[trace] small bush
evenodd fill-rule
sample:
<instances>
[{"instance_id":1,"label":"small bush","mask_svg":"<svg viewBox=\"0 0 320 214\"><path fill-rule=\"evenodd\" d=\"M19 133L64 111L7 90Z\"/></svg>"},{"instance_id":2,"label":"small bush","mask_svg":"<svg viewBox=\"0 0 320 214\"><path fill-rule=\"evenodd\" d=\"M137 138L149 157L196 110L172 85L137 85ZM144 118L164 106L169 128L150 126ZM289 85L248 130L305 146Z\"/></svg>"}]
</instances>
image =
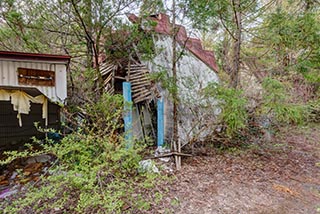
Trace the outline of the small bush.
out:
<instances>
[{"instance_id":1,"label":"small bush","mask_svg":"<svg viewBox=\"0 0 320 214\"><path fill-rule=\"evenodd\" d=\"M310 103L308 103L309 116L308 120L312 122L320 123L320 99L317 100L308 102Z\"/></svg>"},{"instance_id":2,"label":"small bush","mask_svg":"<svg viewBox=\"0 0 320 214\"><path fill-rule=\"evenodd\" d=\"M290 96L287 92L285 87L283 83L282 83L277 80L269 78L267 78L263 81L262 86L264 90L263 97L263 103L259 109L261 114L270 115L272 118L274 123L291 124L302 124L308 117L309 112L306 105L291 103L290 100Z\"/></svg>"},{"instance_id":3,"label":"small bush","mask_svg":"<svg viewBox=\"0 0 320 214\"><path fill-rule=\"evenodd\" d=\"M215 106L221 110L221 112L218 117L218 123L222 124L225 128L226 134L228 137L232 137L236 135L242 129L246 127L248 116L246 108L247 103L247 99L242 95L242 91L240 90L225 87L216 83L211 83L205 90L205 94L208 98L210 97L216 99L218 104Z\"/></svg>"},{"instance_id":4,"label":"small bush","mask_svg":"<svg viewBox=\"0 0 320 214\"><path fill-rule=\"evenodd\" d=\"M57 157L58 163L50 169L50 176L44 177L35 185L31 185L25 191L21 192L15 200L7 201L0 208L6 213L49 213L54 212L77 213L116 213L145 211L150 208L148 197L142 197L140 193L147 195L147 189L151 187L155 184L158 175L142 174L138 174L139 161L141 160L140 152L144 149L144 146L138 142L132 147L128 149L122 131L122 123L120 122L122 115L123 104L121 96L112 96L105 94L98 103L88 104L85 109L87 117L82 122L82 126L72 133L63 138L60 143L48 143L43 145L43 153L50 153ZM20 154L14 154L16 158Z\"/></svg>"}]
</instances>

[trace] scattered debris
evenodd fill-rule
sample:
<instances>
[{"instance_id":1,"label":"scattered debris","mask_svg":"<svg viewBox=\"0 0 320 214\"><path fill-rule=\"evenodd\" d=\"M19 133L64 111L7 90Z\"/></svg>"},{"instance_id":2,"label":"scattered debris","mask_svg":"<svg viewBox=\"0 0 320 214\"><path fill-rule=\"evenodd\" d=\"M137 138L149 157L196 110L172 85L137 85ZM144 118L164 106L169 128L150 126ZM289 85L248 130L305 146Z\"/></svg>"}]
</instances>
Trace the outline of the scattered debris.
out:
<instances>
[{"instance_id":1,"label":"scattered debris","mask_svg":"<svg viewBox=\"0 0 320 214\"><path fill-rule=\"evenodd\" d=\"M18 188L17 187L19 186L15 186L13 187L4 189L4 190L0 192L0 199L3 199L14 194L18 192Z\"/></svg>"},{"instance_id":2,"label":"scattered debris","mask_svg":"<svg viewBox=\"0 0 320 214\"><path fill-rule=\"evenodd\" d=\"M36 163L43 163L48 162L50 161L52 157L50 155L46 154L41 154L43 155L40 155L28 158L26 161L27 164Z\"/></svg>"},{"instance_id":3,"label":"scattered debris","mask_svg":"<svg viewBox=\"0 0 320 214\"><path fill-rule=\"evenodd\" d=\"M14 194L18 191L20 185L25 184L29 182L35 182L39 180L40 176L44 174L48 171L49 167L54 159L54 157L48 154L41 154L43 155L32 156L32 157L16 159L9 164L3 167L0 178L0 199L5 198Z\"/></svg>"},{"instance_id":4,"label":"scattered debris","mask_svg":"<svg viewBox=\"0 0 320 214\"><path fill-rule=\"evenodd\" d=\"M293 190L288 187L282 185L274 184L273 187L273 189L278 190L276 191L287 193L293 196L295 196L299 195L299 193Z\"/></svg>"},{"instance_id":5,"label":"scattered debris","mask_svg":"<svg viewBox=\"0 0 320 214\"><path fill-rule=\"evenodd\" d=\"M157 167L153 161L149 159L147 160L143 160L139 162L139 172L143 173L145 172L160 173L159 169Z\"/></svg>"},{"instance_id":6,"label":"scattered debris","mask_svg":"<svg viewBox=\"0 0 320 214\"><path fill-rule=\"evenodd\" d=\"M160 146L156 149L155 153L155 157L160 157L165 154L168 153L170 153L170 149ZM168 157L163 157L158 159L161 161L164 162L169 162L170 160L170 158Z\"/></svg>"}]
</instances>

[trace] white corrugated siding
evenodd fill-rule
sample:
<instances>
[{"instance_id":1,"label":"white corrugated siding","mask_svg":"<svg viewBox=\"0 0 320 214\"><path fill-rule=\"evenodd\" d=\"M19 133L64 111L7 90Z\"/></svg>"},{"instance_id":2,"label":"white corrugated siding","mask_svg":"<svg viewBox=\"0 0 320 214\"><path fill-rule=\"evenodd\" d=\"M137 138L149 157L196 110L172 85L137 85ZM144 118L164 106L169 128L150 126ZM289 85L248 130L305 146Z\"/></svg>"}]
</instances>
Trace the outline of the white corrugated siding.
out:
<instances>
[{"instance_id":1,"label":"white corrugated siding","mask_svg":"<svg viewBox=\"0 0 320 214\"><path fill-rule=\"evenodd\" d=\"M59 102L63 103L67 96L67 83L66 68L67 68L66 64L59 63L53 62L34 62L14 60L0 59L0 86L17 87L21 87L36 88L53 102ZM24 85L18 84L18 80L17 69L18 67L35 69L55 71L55 87L45 86L40 86Z\"/></svg>"}]
</instances>

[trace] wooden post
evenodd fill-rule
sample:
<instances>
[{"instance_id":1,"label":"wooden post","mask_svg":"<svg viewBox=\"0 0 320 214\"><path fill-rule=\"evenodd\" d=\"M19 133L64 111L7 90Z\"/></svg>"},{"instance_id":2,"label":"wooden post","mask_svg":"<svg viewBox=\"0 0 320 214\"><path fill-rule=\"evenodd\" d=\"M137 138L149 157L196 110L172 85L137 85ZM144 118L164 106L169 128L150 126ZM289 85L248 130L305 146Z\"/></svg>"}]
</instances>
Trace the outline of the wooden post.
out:
<instances>
[{"instance_id":1,"label":"wooden post","mask_svg":"<svg viewBox=\"0 0 320 214\"><path fill-rule=\"evenodd\" d=\"M133 144L132 121L132 104L131 87L131 83L129 82L123 82L123 88L124 106L124 122L125 134L125 138L127 146L127 148L131 148L133 146L132 142Z\"/></svg>"},{"instance_id":2,"label":"wooden post","mask_svg":"<svg viewBox=\"0 0 320 214\"><path fill-rule=\"evenodd\" d=\"M164 143L164 103L163 98L159 98L157 102L157 145L158 147L162 147Z\"/></svg>"}]
</instances>

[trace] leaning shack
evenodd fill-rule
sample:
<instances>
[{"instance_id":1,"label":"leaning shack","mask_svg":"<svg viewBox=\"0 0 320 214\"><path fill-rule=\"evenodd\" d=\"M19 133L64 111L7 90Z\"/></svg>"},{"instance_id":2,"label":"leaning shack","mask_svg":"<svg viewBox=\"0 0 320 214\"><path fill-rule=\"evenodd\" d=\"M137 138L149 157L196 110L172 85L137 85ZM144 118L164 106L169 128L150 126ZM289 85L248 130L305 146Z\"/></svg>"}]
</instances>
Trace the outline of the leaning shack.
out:
<instances>
[{"instance_id":1,"label":"leaning shack","mask_svg":"<svg viewBox=\"0 0 320 214\"><path fill-rule=\"evenodd\" d=\"M41 127L58 128L60 121L60 108L64 103L67 96L67 77L66 73L70 59L70 56L58 55L40 54L0 51L0 146L7 146L11 143L28 140L33 136L40 135L35 126L35 122L39 123Z\"/></svg>"}]
</instances>

